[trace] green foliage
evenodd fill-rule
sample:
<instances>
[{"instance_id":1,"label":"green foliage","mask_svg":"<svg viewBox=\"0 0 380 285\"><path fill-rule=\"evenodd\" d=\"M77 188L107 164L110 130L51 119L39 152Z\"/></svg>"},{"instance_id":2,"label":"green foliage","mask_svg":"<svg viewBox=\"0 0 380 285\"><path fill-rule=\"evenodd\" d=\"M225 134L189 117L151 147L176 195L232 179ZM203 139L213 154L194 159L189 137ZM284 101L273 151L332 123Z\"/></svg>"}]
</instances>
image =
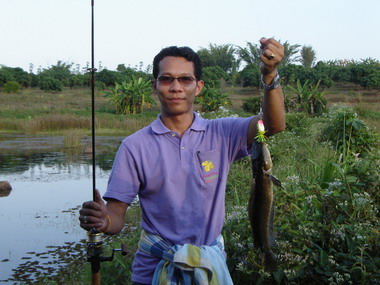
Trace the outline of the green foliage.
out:
<instances>
[{"instance_id":1,"label":"green foliage","mask_svg":"<svg viewBox=\"0 0 380 285\"><path fill-rule=\"evenodd\" d=\"M249 87L247 86L254 87L259 87L261 83L260 78L261 75L259 67L254 64L248 64L240 73L240 80L243 87Z\"/></svg>"},{"instance_id":2,"label":"green foliage","mask_svg":"<svg viewBox=\"0 0 380 285\"><path fill-rule=\"evenodd\" d=\"M209 44L209 48L202 48L197 51L197 53L201 59L202 63L204 67L218 66L227 73L233 73L237 70L238 64L237 60L235 58L235 49L232 44L219 45L213 44Z\"/></svg>"},{"instance_id":3,"label":"green foliage","mask_svg":"<svg viewBox=\"0 0 380 285\"><path fill-rule=\"evenodd\" d=\"M23 69L18 67L14 68L10 67L2 66L0 68L0 86L3 86L6 82L10 81L14 81L18 83L23 87L29 87L30 79L28 73L23 70Z\"/></svg>"},{"instance_id":4,"label":"green foliage","mask_svg":"<svg viewBox=\"0 0 380 285\"><path fill-rule=\"evenodd\" d=\"M250 43L252 42L247 42L247 46L245 48L241 47L238 47L236 51L240 59L244 61L247 65L251 65L259 66L261 61L260 59L261 51L260 47L258 44Z\"/></svg>"},{"instance_id":5,"label":"green foliage","mask_svg":"<svg viewBox=\"0 0 380 285\"><path fill-rule=\"evenodd\" d=\"M295 71L295 76L301 83L305 83L307 81L310 83L315 85L318 84L325 87L329 88L329 87L333 86L333 82L331 78L323 71L322 72L317 68L300 68Z\"/></svg>"},{"instance_id":6,"label":"green foliage","mask_svg":"<svg viewBox=\"0 0 380 285\"><path fill-rule=\"evenodd\" d=\"M378 142L378 136L373 133L363 121L358 118L356 113L352 108L331 108L329 115L331 119L331 123L323 130L322 137L324 141L330 141L337 149L341 153L346 156L361 155L370 151L375 147Z\"/></svg>"},{"instance_id":7,"label":"green foliage","mask_svg":"<svg viewBox=\"0 0 380 285\"><path fill-rule=\"evenodd\" d=\"M297 55L299 51L300 45L296 44L291 45L288 41L285 41L285 42L281 44L284 46L284 56L280 64L280 65L285 66L292 63L296 62L300 60L300 56L298 55Z\"/></svg>"},{"instance_id":8,"label":"green foliage","mask_svg":"<svg viewBox=\"0 0 380 285\"><path fill-rule=\"evenodd\" d=\"M222 69L218 66L210 66L212 67L207 67L203 68L203 73L202 78L205 83L205 87L220 88L221 86L221 80L227 80L228 78L228 74Z\"/></svg>"},{"instance_id":9,"label":"green foliage","mask_svg":"<svg viewBox=\"0 0 380 285\"><path fill-rule=\"evenodd\" d=\"M231 102L229 98L227 93L223 93L219 88L205 86L202 91L199 95L195 97L195 104L197 104L201 105L201 111L204 112L216 111L217 110L222 106L227 106L231 104Z\"/></svg>"},{"instance_id":10,"label":"green foliage","mask_svg":"<svg viewBox=\"0 0 380 285\"><path fill-rule=\"evenodd\" d=\"M292 84L292 85L296 84L297 76L297 71L304 68L302 66L293 64L289 64L285 66L280 66L278 69L279 73L281 76L282 81L282 85L285 87L288 85Z\"/></svg>"},{"instance_id":11,"label":"green foliage","mask_svg":"<svg viewBox=\"0 0 380 285\"><path fill-rule=\"evenodd\" d=\"M8 82L4 84L3 88L6 93L16 93L20 90L21 86L18 82L14 81L8 81Z\"/></svg>"},{"instance_id":12,"label":"green foliage","mask_svg":"<svg viewBox=\"0 0 380 285\"><path fill-rule=\"evenodd\" d=\"M108 70L109 69L104 69L99 72L95 73L95 80L101 82L107 86L114 86L116 81L117 81L117 72Z\"/></svg>"},{"instance_id":13,"label":"green foliage","mask_svg":"<svg viewBox=\"0 0 380 285\"><path fill-rule=\"evenodd\" d=\"M69 78L69 86L70 88L79 87L90 87L91 85L91 75L90 73L87 73L83 74L77 74ZM95 85L96 84L100 83L104 85L104 83L99 81L95 81Z\"/></svg>"},{"instance_id":14,"label":"green foliage","mask_svg":"<svg viewBox=\"0 0 380 285\"><path fill-rule=\"evenodd\" d=\"M62 91L63 86L69 86L69 81L70 79L73 75L71 71L71 69L73 65L72 63L67 63L60 61L58 61L56 65L53 65L48 68L42 70L39 74L39 86L40 86L42 90L50 90L58 91L59 88L56 86L61 85L60 90L61 88ZM49 89L52 86L54 86L53 89ZM62 83L60 85L58 81ZM46 85L48 89L45 88Z\"/></svg>"},{"instance_id":15,"label":"green foliage","mask_svg":"<svg viewBox=\"0 0 380 285\"><path fill-rule=\"evenodd\" d=\"M262 103L262 101L260 97L252 97L245 100L244 101L242 107L245 112L253 113L254 114L258 114L260 111Z\"/></svg>"},{"instance_id":16,"label":"green foliage","mask_svg":"<svg viewBox=\"0 0 380 285\"><path fill-rule=\"evenodd\" d=\"M351 81L360 85L364 87L371 88L379 88L380 86L380 62L376 60L369 58L364 60L359 64L355 64L351 66Z\"/></svg>"},{"instance_id":17,"label":"green foliage","mask_svg":"<svg viewBox=\"0 0 380 285\"><path fill-rule=\"evenodd\" d=\"M53 91L58 92L62 91L64 86L62 82L58 79L57 79L50 77L43 77L39 82L39 86L41 90L48 91Z\"/></svg>"},{"instance_id":18,"label":"green foliage","mask_svg":"<svg viewBox=\"0 0 380 285\"><path fill-rule=\"evenodd\" d=\"M0 86L3 86L6 82L10 81L14 81L15 80L14 77L10 71L6 67L2 66L0 68Z\"/></svg>"},{"instance_id":19,"label":"green foliage","mask_svg":"<svg viewBox=\"0 0 380 285\"><path fill-rule=\"evenodd\" d=\"M125 65L119 65L118 68L117 76L116 76L118 84L119 83L126 81L127 82L131 81L132 76L134 76L138 78L143 78L143 80L149 80L153 79L152 75L150 74L149 73L149 67L148 67L146 72L144 72L140 69L133 68L129 67L125 67Z\"/></svg>"},{"instance_id":20,"label":"green foliage","mask_svg":"<svg viewBox=\"0 0 380 285\"><path fill-rule=\"evenodd\" d=\"M327 102L326 98L324 97L325 93L319 90L320 80L316 85L309 83L307 79L303 85L302 85L299 79L297 83L296 87L288 86L289 89L293 91L296 95L299 106L299 111L305 111L311 114L321 114L325 110Z\"/></svg>"},{"instance_id":21,"label":"green foliage","mask_svg":"<svg viewBox=\"0 0 380 285\"><path fill-rule=\"evenodd\" d=\"M117 113L122 114L134 114L141 113L144 107L149 107L155 104L155 102L151 95L152 95L152 90L151 83L148 79L146 81L141 78L137 78L133 75L131 82L122 82L121 84L115 83L115 87L109 92L106 95L109 99L116 107Z\"/></svg>"},{"instance_id":22,"label":"green foliage","mask_svg":"<svg viewBox=\"0 0 380 285\"><path fill-rule=\"evenodd\" d=\"M254 250L246 206L249 196L251 175L249 158L241 160L232 166L228 180L227 191L226 219L223 234L225 238L228 265L235 284L369 284L368 282L376 284L380 281L380 258L378 242L379 230L379 187L380 151L372 152L370 157L360 158L348 164L340 159L341 154L330 149L329 144L322 144L317 140L321 135L322 126L330 124L331 118L311 118L303 112L286 117L289 130L270 138L268 143L274 163L274 173L282 182L283 188L275 187L275 229L277 244L275 251L280 261L280 265L277 271L273 273L264 272L259 251Z\"/></svg>"},{"instance_id":23,"label":"green foliage","mask_svg":"<svg viewBox=\"0 0 380 285\"><path fill-rule=\"evenodd\" d=\"M288 86L283 86L285 87L282 87L284 97L284 101L285 109L286 113L293 112L297 112L299 108L298 107L297 99L293 96L290 94L288 94L287 90L289 89Z\"/></svg>"}]
</instances>

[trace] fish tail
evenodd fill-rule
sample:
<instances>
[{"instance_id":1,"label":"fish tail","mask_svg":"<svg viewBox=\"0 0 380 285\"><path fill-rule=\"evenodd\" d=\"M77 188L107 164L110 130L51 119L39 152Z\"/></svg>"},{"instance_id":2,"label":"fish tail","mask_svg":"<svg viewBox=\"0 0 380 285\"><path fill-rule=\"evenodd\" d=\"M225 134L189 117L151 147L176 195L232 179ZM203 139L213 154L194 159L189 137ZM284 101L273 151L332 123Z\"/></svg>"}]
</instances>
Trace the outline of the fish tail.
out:
<instances>
[{"instance_id":1,"label":"fish tail","mask_svg":"<svg viewBox=\"0 0 380 285\"><path fill-rule=\"evenodd\" d=\"M277 270L278 262L278 260L274 253L270 250L271 251L267 251L264 256L264 267L265 271L269 272L273 272Z\"/></svg>"},{"instance_id":2,"label":"fish tail","mask_svg":"<svg viewBox=\"0 0 380 285\"><path fill-rule=\"evenodd\" d=\"M269 238L269 246L272 247L272 248L277 246L276 243L275 239L274 226L274 202L273 200L270 213L268 230L269 232L268 236Z\"/></svg>"}]
</instances>

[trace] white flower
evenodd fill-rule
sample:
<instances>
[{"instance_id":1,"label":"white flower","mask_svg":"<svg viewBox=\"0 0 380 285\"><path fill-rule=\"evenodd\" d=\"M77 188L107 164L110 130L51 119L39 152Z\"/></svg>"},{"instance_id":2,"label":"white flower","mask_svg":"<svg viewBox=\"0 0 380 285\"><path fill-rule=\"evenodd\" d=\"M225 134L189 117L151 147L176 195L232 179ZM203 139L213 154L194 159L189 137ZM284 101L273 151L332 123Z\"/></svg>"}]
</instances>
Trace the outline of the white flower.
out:
<instances>
[{"instance_id":1,"label":"white flower","mask_svg":"<svg viewBox=\"0 0 380 285\"><path fill-rule=\"evenodd\" d=\"M265 132L265 128L262 120L259 120L258 123L258 131L261 132Z\"/></svg>"}]
</instances>

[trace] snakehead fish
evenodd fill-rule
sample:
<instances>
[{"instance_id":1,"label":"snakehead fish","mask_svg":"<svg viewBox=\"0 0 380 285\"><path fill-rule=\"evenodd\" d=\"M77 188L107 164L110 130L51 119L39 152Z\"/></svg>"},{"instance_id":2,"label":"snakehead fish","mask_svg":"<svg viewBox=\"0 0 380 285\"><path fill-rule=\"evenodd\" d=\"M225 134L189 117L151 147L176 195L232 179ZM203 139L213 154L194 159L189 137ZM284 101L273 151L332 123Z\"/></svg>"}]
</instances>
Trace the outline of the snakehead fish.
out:
<instances>
[{"instance_id":1,"label":"snakehead fish","mask_svg":"<svg viewBox=\"0 0 380 285\"><path fill-rule=\"evenodd\" d=\"M273 228L274 211L273 194L273 184L281 186L281 183L276 178L272 176L272 162L269 150L265 142L259 142L255 140L252 146L252 153L251 157L252 161L252 168L253 178L251 188L251 192L248 207L248 212L253 234L254 246L257 248L261 249L263 260L265 270L271 272L276 271L277 265L277 258L270 247L276 246Z\"/></svg>"}]
</instances>

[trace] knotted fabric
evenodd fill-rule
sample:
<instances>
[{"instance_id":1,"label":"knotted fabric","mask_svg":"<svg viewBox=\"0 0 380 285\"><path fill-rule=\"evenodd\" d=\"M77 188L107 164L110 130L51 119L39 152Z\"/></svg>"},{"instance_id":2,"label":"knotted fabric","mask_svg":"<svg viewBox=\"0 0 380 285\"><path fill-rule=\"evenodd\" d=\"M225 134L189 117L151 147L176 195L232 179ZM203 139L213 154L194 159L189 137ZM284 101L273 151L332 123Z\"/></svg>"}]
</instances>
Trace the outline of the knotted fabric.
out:
<instances>
[{"instance_id":1,"label":"knotted fabric","mask_svg":"<svg viewBox=\"0 0 380 285\"><path fill-rule=\"evenodd\" d=\"M198 247L190 244L178 245L173 245L165 241L159 236L147 233L143 229L139 243L139 247L141 251L161 259L155 270L152 283L154 285L190 285L194 284L199 285L229 285L233 284L225 260L224 253L224 241L221 235L209 246L202 245Z\"/></svg>"}]
</instances>

